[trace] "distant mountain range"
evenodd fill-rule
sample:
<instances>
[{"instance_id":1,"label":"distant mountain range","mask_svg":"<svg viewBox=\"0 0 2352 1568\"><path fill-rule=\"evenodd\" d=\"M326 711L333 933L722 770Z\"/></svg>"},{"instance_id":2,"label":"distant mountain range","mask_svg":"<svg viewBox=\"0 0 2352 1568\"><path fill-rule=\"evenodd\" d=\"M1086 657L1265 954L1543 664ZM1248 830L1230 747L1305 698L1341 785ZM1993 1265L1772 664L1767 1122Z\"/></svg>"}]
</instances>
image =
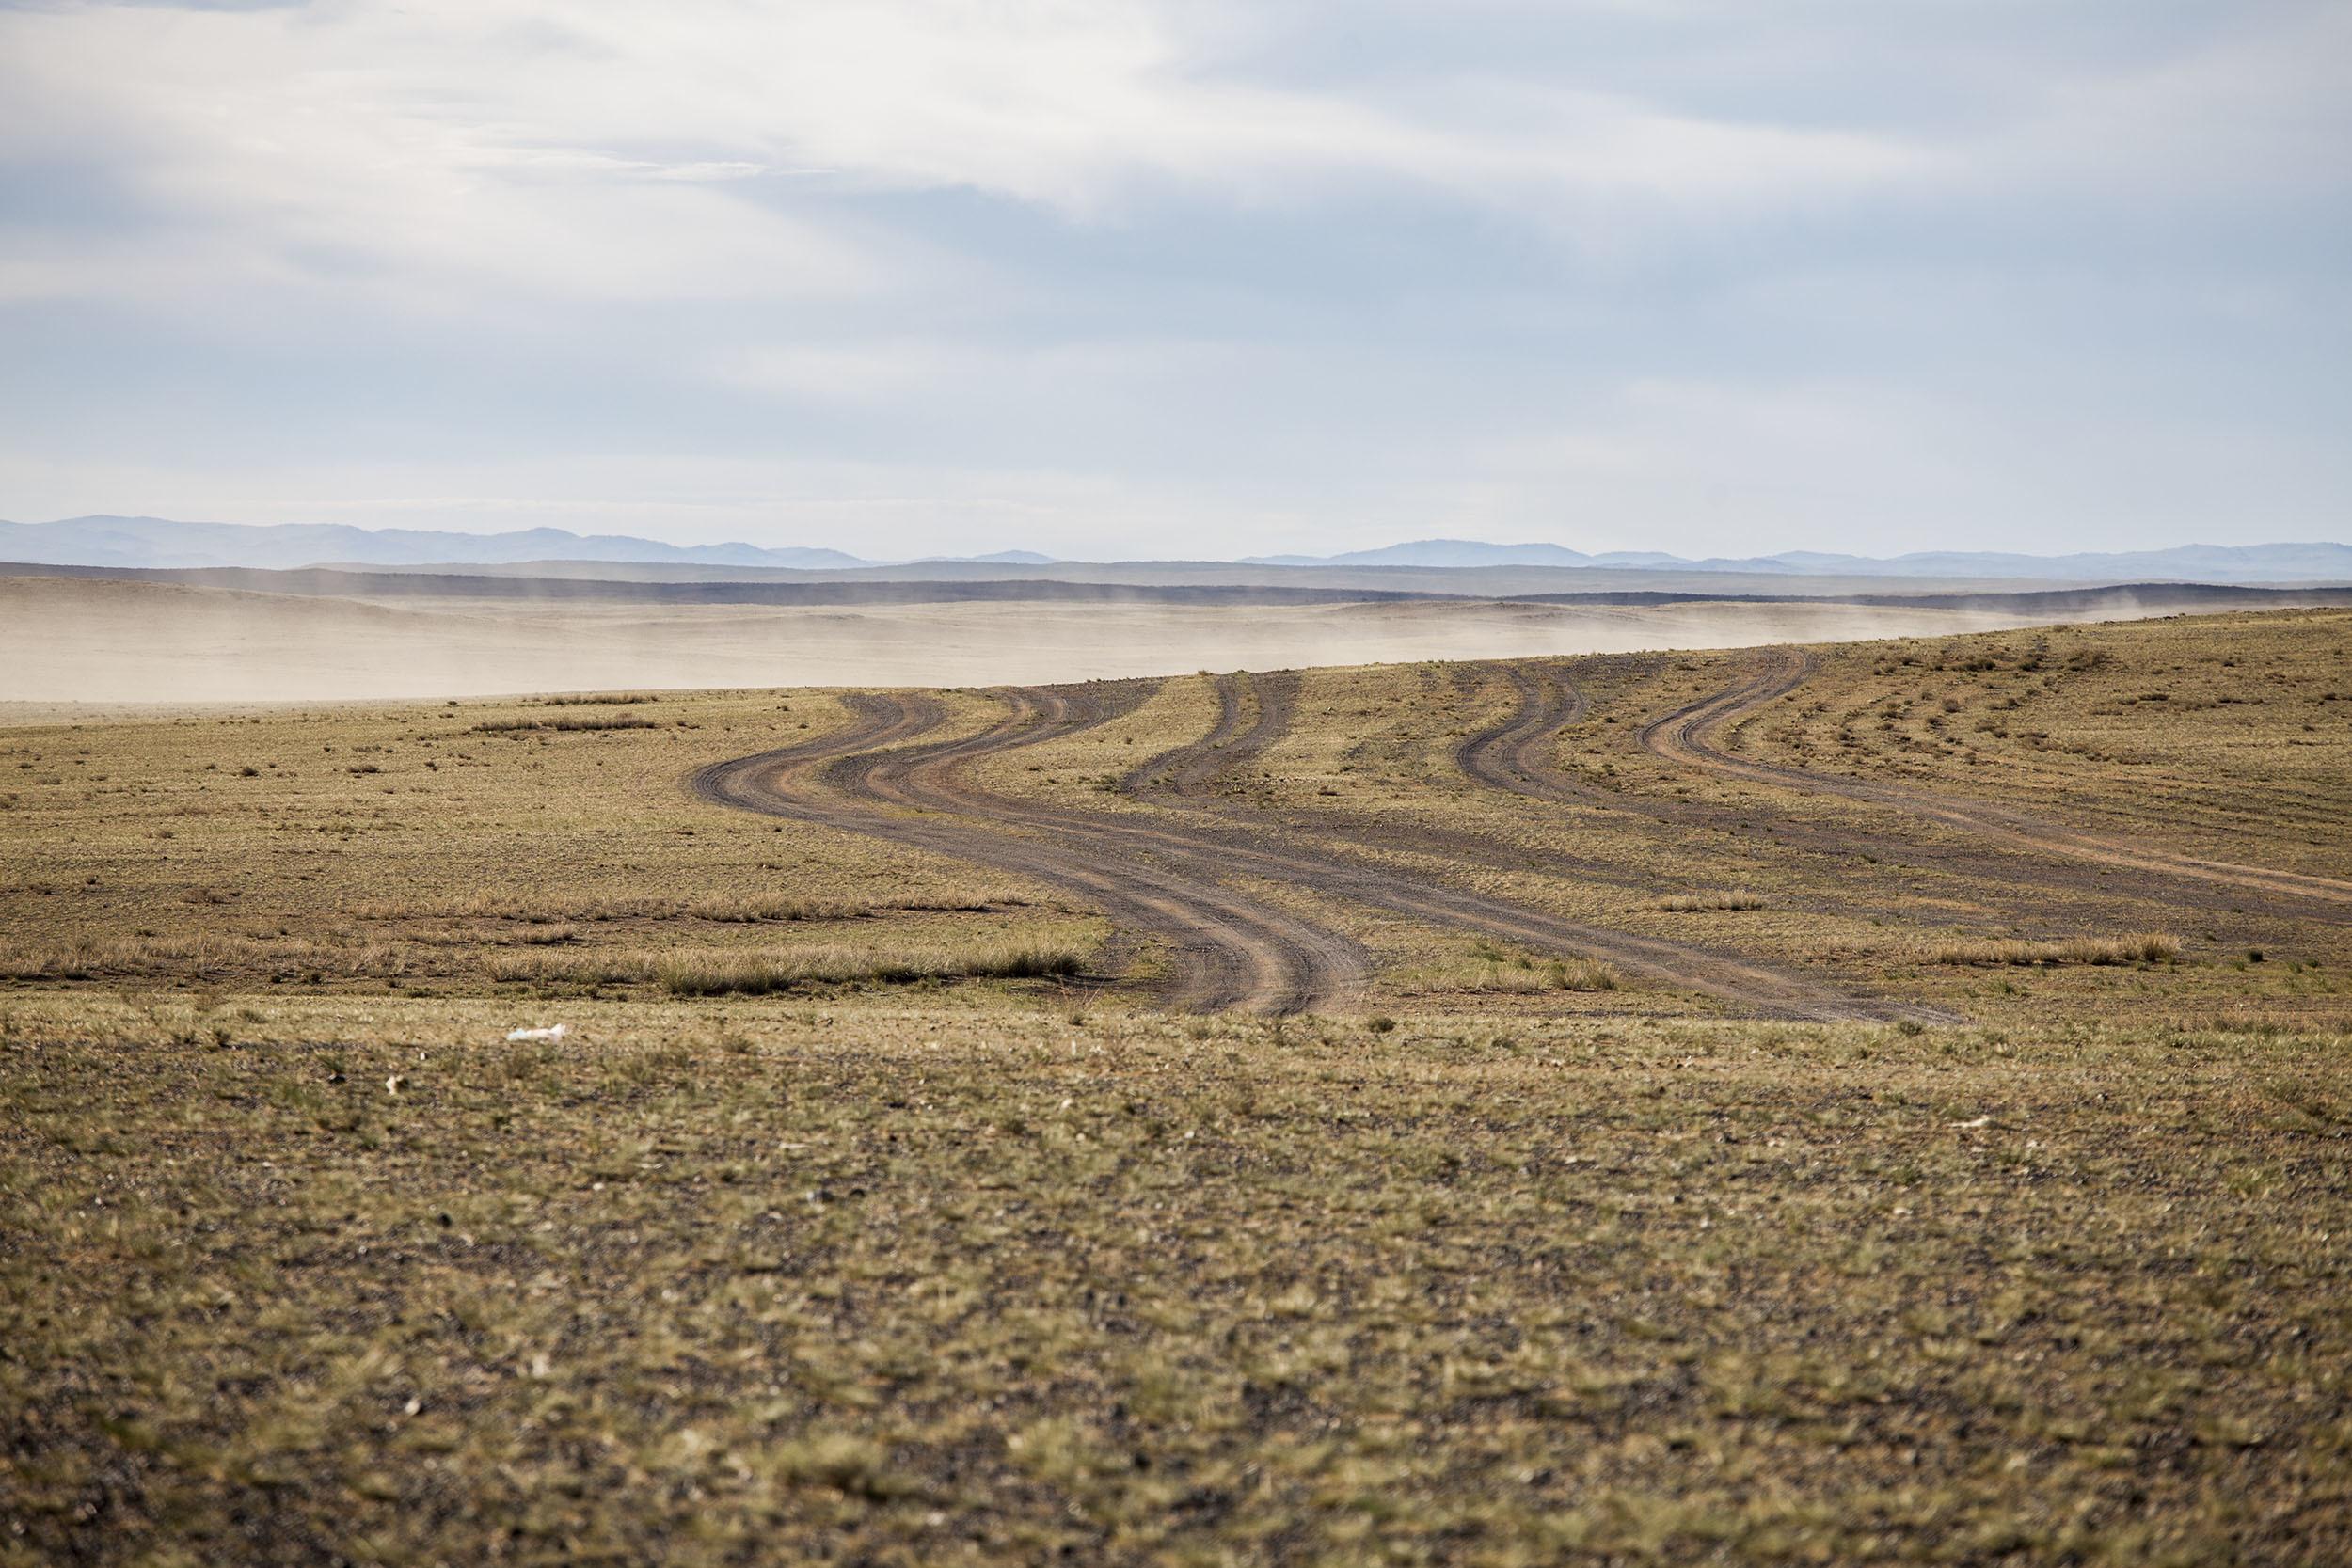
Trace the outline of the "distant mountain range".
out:
<instances>
[{"instance_id":1,"label":"distant mountain range","mask_svg":"<svg viewBox=\"0 0 2352 1568\"><path fill-rule=\"evenodd\" d=\"M2223 546L2193 545L2156 550L2042 556L1998 552L1918 552L1885 558L1795 550L1764 557L1690 560L1658 552L1584 553L1553 544L1500 545L1475 541L1427 540L1326 556L1286 555L1248 558L1247 564L1304 566L1487 567L1516 565L1800 575L1979 578L2006 578L2068 581L2180 580L2226 583L2290 581L2352 581L2352 546L2329 543Z\"/></svg>"},{"instance_id":2,"label":"distant mountain range","mask_svg":"<svg viewBox=\"0 0 2352 1568\"><path fill-rule=\"evenodd\" d=\"M687 546L624 535L580 535L554 527L489 534L312 524L245 525L95 515L40 524L0 523L0 562L150 568L480 565L554 562L839 569L881 564L838 550L807 546L766 547L739 543ZM1799 551L1753 558L1688 560L1661 552L1624 551L1589 554L1553 544L1502 545L1476 541L1427 540L1338 554L1257 556L1233 564L1260 566L1465 568L1527 567L1714 572L1793 576L2022 578L2054 582L2188 581L2214 583L2352 582L2352 546L2327 543L2193 546L2148 551L2036 556L2016 553L1936 551L1885 558ZM1023 549L926 560L1020 565L1052 565L1061 559Z\"/></svg>"},{"instance_id":3,"label":"distant mountain range","mask_svg":"<svg viewBox=\"0 0 2352 1568\"><path fill-rule=\"evenodd\" d=\"M505 564L543 560L818 568L862 566L869 563L839 550L811 547L767 548L741 544L685 546L622 535L581 536L562 529L545 528L484 535L449 531L367 529L331 524L248 525L184 522L160 518L90 515L40 524L0 523L0 560L35 563L176 568L218 567L292 568L321 565Z\"/></svg>"}]
</instances>

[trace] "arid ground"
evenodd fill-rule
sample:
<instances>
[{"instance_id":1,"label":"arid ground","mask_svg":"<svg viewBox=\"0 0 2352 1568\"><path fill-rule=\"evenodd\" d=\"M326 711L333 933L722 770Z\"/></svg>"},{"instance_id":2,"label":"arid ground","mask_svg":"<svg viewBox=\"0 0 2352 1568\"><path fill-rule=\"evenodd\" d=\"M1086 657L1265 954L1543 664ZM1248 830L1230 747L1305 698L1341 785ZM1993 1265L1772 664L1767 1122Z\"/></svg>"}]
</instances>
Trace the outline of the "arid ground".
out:
<instances>
[{"instance_id":1,"label":"arid ground","mask_svg":"<svg viewBox=\"0 0 2352 1568\"><path fill-rule=\"evenodd\" d=\"M12 575L0 565L0 703L131 705L421 700L564 690L1040 683L1434 659L1463 660L1933 635L2190 610L2352 603L2345 590L2236 591L2177 586L2122 592L1945 594L1913 582L1902 594L1852 596L1850 584L1806 578L1766 582L1764 599L1664 593L1670 574L1583 573L1571 598L1466 596L1486 573L1342 574L1343 587L1298 570L1295 583L1195 581L1178 569L1133 571L1137 582L686 581L615 580L334 573L157 573L139 578ZM1589 592L1613 576L1618 593Z\"/></svg>"},{"instance_id":2,"label":"arid ground","mask_svg":"<svg viewBox=\"0 0 2352 1568\"><path fill-rule=\"evenodd\" d=\"M1046 685L983 662L960 685L600 691L307 706L23 712L0 736L0 1561L2341 1562L2352 1543L2352 612L2324 609L1877 637L1811 625L1736 647L1270 669L1254 657ZM1411 603L1354 609L1400 622L1463 612Z\"/></svg>"}]
</instances>

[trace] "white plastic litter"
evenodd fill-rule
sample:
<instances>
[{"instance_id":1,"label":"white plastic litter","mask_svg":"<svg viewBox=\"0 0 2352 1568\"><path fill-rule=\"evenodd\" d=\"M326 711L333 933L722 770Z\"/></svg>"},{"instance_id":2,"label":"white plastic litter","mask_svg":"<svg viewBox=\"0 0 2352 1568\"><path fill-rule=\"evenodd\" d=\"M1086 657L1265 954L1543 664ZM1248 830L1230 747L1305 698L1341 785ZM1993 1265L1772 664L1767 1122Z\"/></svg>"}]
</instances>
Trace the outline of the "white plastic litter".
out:
<instances>
[{"instance_id":1,"label":"white plastic litter","mask_svg":"<svg viewBox=\"0 0 2352 1568\"><path fill-rule=\"evenodd\" d=\"M505 1037L508 1042L532 1041L561 1042L567 1035L567 1026L560 1023L549 1027L538 1028L517 1028L511 1031Z\"/></svg>"}]
</instances>

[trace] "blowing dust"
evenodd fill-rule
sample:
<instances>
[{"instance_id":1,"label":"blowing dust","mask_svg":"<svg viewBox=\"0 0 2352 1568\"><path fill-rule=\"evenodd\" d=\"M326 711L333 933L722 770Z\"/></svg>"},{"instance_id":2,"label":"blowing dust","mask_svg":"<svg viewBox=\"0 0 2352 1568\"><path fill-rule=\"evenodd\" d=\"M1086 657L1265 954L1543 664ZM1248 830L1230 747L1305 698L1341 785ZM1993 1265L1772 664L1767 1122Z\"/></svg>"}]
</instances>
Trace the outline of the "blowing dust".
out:
<instances>
[{"instance_id":1,"label":"blowing dust","mask_svg":"<svg viewBox=\"0 0 2352 1568\"><path fill-rule=\"evenodd\" d=\"M2052 618L1937 609L1708 602L1630 607L1472 601L1416 601L1277 606L992 602L823 607L663 606L453 601L378 603L119 581L0 578L0 701L43 704L269 703L460 696L581 689L1025 684L1233 670L1737 646L1962 632L2046 623Z\"/></svg>"}]
</instances>

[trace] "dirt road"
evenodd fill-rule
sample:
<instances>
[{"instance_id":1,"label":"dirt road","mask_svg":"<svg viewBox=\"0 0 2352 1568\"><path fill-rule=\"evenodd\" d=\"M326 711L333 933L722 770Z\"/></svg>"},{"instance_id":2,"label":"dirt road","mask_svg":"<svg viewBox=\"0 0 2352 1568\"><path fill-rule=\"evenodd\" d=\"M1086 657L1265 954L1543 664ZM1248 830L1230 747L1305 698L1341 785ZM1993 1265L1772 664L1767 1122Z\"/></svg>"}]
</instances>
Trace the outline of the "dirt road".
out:
<instances>
[{"instance_id":1,"label":"dirt road","mask_svg":"<svg viewBox=\"0 0 2352 1568\"><path fill-rule=\"evenodd\" d=\"M1298 701L1295 674L1220 676L1216 717L1202 735L1127 770L1118 788L1155 811L1091 811L1003 795L976 784L970 769L991 756L1082 733L1133 711L1157 689L1148 680L1004 689L1007 717L975 733L927 741L947 720L944 702L921 692L850 697L851 722L812 742L705 768L693 787L710 800L825 824L1037 878L1100 910L1128 935L1162 945L1170 964L1162 995L1171 1006L1278 1013L1345 1006L1361 995L1373 966L1356 941L1241 879L1608 965L1632 979L1714 997L1737 1012L1813 1020L1931 1016L1735 953L1596 925L1464 885L1480 869L1528 869L1629 887L1626 870L1586 863L1568 851L1517 847L1441 825L1374 815L1285 809L1251 799L1250 769L1290 732ZM1751 676L1643 725L1639 743L1661 759L1758 785L1835 796L1960 830L1972 844L1900 846L1921 868L2021 892L2043 911L2116 896L2217 904L2249 898L2340 917L2352 902L2352 883L2195 858L2073 829L1993 802L1763 763L1724 750L1715 735L1797 689L1811 667L1802 650L1771 650ZM1505 667L1516 710L1459 743L1454 758L1466 777L1533 799L1631 814L1676 836L1704 829L1800 853L1852 858L1858 846L1900 842L1887 834L1780 816L1753 830L1754 810L1600 788L1555 766L1549 751L1559 732L1584 715L1587 701L1563 671L1539 665Z\"/></svg>"},{"instance_id":2,"label":"dirt road","mask_svg":"<svg viewBox=\"0 0 2352 1568\"><path fill-rule=\"evenodd\" d=\"M1130 772L1125 785L1141 798L1216 818L1211 824L1149 830L1161 838L1174 832L1193 834L1196 851L1344 898L1446 927L1496 936L1556 955L1601 960L1623 973L1668 989L1697 991L1759 1016L1830 1019L1941 1016L1877 999L1849 994L1806 977L1720 951L1593 925L1364 858L1327 842L1334 839L1365 849L1411 849L1470 864L1525 863L1545 858L1516 850L1499 854L1490 841L1416 824L1359 823L1335 816L1274 813L1234 799L1219 784L1253 762L1288 732L1295 711L1298 678L1293 673L1222 676L1218 684L1219 716L1203 739L1173 750Z\"/></svg>"},{"instance_id":3,"label":"dirt road","mask_svg":"<svg viewBox=\"0 0 2352 1568\"><path fill-rule=\"evenodd\" d=\"M1147 685L1015 689L1004 694L1011 716L974 736L930 745L896 745L932 727L917 710L931 698L860 698L860 723L806 746L720 765L697 774L695 788L710 800L850 829L1036 876L1086 897L1123 928L1170 943L1178 970L1167 1000L1181 1006L1284 1011L1345 1003L1370 971L1362 951L1338 934L1225 885L1235 875L1262 878L1323 898L1357 902L1436 925L1497 936L1552 954L1599 959L1635 979L1715 996L1736 1010L1763 1016L1824 1020L1925 1016L1921 1009L1858 995L1729 954L1590 925L1350 854L1268 825L1211 794L1220 774L1269 746L1288 727L1290 708L1279 680L1251 686L1255 721L1247 724L1239 678L1221 684L1218 720L1201 738L1152 759L1128 774L1142 795L1192 808L1150 816L1080 812L1012 799L977 787L966 774L972 763L1013 748L1075 734L1127 712L1150 692Z\"/></svg>"},{"instance_id":4,"label":"dirt road","mask_svg":"<svg viewBox=\"0 0 2352 1568\"><path fill-rule=\"evenodd\" d=\"M1801 649L1765 649L1756 673L1732 686L1647 722L1638 734L1643 747L1669 762L1751 783L1834 797L1901 812L2040 856L2067 858L2168 878L2217 884L2273 897L2352 906L2352 884L2333 879L2199 858L2069 827L2011 807L1907 784L1885 784L1769 764L1725 751L1713 737L1798 689L1813 668L1812 656Z\"/></svg>"},{"instance_id":5,"label":"dirt road","mask_svg":"<svg viewBox=\"0 0 2352 1568\"><path fill-rule=\"evenodd\" d=\"M975 736L927 745L910 745L946 721L946 708L932 696L907 693L852 696L850 724L806 744L712 766L693 776L694 792L716 802L848 830L1037 878L1099 909L1126 933L1166 944L1172 971L1162 996L1171 1007L1282 1013L1345 1005L1369 974L1369 962L1355 942L1263 901L1225 888L1187 865L1157 863L1135 854L1104 855L1102 843L1058 832L1036 835L978 823L1035 826L1016 803L973 790L959 777L961 768L987 755L1075 733L1123 713L1150 693L1148 685L1129 683L1109 692L1085 688L1077 694L1018 693L1015 716Z\"/></svg>"}]
</instances>

